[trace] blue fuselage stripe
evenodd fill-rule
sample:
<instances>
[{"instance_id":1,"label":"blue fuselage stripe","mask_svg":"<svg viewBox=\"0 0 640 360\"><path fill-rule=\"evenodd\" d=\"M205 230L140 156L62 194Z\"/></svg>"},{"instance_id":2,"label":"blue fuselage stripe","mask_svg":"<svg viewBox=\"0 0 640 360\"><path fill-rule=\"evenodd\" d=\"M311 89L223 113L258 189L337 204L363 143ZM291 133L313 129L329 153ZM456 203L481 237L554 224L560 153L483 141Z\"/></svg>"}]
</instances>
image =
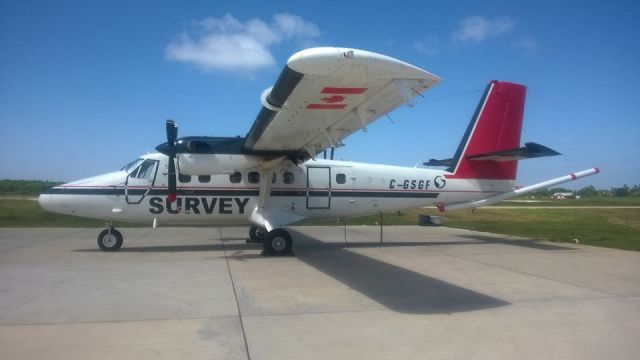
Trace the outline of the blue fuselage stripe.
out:
<instances>
[{"instance_id":1,"label":"blue fuselage stripe","mask_svg":"<svg viewBox=\"0 0 640 360\"><path fill-rule=\"evenodd\" d=\"M324 190L306 190L295 189L291 190L271 190L271 196L278 197L307 197L307 195L313 197L352 197L391 198L437 198L440 193L434 192L418 192L384 191L380 190L372 191L364 191L338 190L334 189L330 191ZM258 189L178 189L177 196L252 196L256 197L260 194ZM125 196L125 188L53 188L48 190L45 194L64 195L98 195ZM150 196L167 195L167 189L128 189L128 195L142 195L146 194Z\"/></svg>"}]
</instances>

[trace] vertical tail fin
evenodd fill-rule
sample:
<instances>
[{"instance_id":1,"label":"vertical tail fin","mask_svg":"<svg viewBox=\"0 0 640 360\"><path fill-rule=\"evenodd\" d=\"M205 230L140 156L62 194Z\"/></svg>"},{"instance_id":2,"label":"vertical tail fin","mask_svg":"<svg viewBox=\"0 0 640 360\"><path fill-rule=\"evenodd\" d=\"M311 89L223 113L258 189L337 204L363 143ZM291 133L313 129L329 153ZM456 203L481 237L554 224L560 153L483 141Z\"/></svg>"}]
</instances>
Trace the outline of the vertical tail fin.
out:
<instances>
[{"instance_id":1,"label":"vertical tail fin","mask_svg":"<svg viewBox=\"0 0 640 360\"><path fill-rule=\"evenodd\" d=\"M448 170L454 174L449 178L476 179L494 179L515 180L517 171L517 161L469 160L469 156L504 150L519 148L524 109L526 90L526 86L507 82L501 82L494 80L489 83L460 144L452 161L452 166Z\"/></svg>"}]
</instances>

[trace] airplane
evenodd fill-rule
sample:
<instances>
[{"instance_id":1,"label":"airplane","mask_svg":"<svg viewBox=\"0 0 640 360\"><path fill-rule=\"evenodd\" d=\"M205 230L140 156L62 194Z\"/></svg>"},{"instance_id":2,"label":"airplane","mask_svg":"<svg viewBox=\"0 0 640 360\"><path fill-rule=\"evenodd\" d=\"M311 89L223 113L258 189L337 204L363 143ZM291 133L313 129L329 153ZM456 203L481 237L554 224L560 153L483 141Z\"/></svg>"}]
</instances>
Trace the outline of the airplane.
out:
<instances>
[{"instance_id":1,"label":"airplane","mask_svg":"<svg viewBox=\"0 0 640 360\"><path fill-rule=\"evenodd\" d=\"M106 228L99 234L97 242L101 250L116 251L123 245L123 235L112 225L114 221L176 225L223 225L250 224L248 241L263 243L264 255L280 256L292 253L293 239L285 226L307 218L342 218L435 205L442 212L490 205L509 198L598 173L599 169L593 168L522 188L515 187L517 162L523 159L559 155L556 151L535 143L520 144L526 89L523 85L501 81L489 82L453 158L424 162L425 167L405 167L333 160L333 150L343 145L342 141L357 130L366 131L371 123L404 104L412 107L414 99L439 83L440 78L420 68L394 58L368 51L348 48L318 47L300 51L291 56L274 84L260 95L261 108L246 137L215 137L191 136L178 138L176 125L171 119L166 122L167 141L155 147L158 152L142 156L115 172L70 182L50 189L39 197L39 204L48 211L108 221ZM326 150L331 150L332 158L326 159Z\"/></svg>"}]
</instances>

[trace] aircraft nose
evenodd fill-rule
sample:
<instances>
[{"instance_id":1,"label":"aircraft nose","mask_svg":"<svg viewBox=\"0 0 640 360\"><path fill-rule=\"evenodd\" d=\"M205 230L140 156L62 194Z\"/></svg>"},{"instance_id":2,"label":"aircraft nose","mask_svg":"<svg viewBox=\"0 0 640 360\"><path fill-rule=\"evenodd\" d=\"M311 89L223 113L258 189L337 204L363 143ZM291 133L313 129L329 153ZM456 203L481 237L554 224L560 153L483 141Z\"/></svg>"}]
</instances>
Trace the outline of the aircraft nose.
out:
<instances>
[{"instance_id":1,"label":"aircraft nose","mask_svg":"<svg viewBox=\"0 0 640 360\"><path fill-rule=\"evenodd\" d=\"M41 208L48 211L55 211L54 200L52 195L47 193L42 193L38 198L38 202Z\"/></svg>"}]
</instances>

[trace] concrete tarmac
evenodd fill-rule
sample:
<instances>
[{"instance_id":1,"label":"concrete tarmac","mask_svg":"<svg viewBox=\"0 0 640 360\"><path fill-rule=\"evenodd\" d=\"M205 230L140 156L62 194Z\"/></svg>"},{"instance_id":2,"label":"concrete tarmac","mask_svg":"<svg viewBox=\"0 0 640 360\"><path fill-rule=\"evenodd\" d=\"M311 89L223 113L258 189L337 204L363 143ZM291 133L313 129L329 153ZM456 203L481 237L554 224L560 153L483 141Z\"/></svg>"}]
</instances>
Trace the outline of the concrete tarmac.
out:
<instances>
[{"instance_id":1,"label":"concrete tarmac","mask_svg":"<svg viewBox=\"0 0 640 360\"><path fill-rule=\"evenodd\" d=\"M248 228L122 228L125 244L119 252L108 253L97 250L96 237L100 229L0 229L0 359L570 359L640 359L640 253L569 244L550 243L440 227L384 227L384 243L380 245L378 227L348 227L346 240L343 227L293 227L295 256L276 258L261 257L259 245L244 243Z\"/></svg>"}]
</instances>

